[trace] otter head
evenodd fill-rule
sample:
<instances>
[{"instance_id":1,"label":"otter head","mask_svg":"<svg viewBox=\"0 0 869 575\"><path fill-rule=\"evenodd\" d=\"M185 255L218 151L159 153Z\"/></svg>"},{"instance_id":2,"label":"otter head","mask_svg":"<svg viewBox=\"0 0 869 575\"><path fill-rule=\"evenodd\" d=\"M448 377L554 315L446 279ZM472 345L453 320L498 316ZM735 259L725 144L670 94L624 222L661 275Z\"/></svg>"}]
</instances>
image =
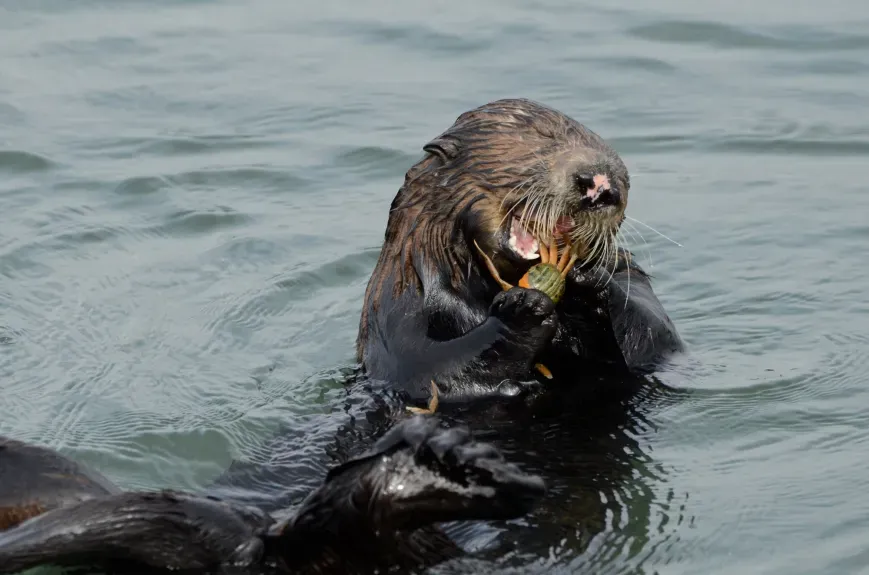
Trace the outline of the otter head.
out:
<instances>
[{"instance_id":1,"label":"otter head","mask_svg":"<svg viewBox=\"0 0 869 575\"><path fill-rule=\"evenodd\" d=\"M524 99L498 100L462 114L448 130L423 147L427 155L408 172L405 183L392 209L410 208L416 212L410 220L425 220L413 224L414 229L424 234L428 249L440 245L442 250L455 253L457 241L463 238L467 247L475 242L490 256L504 278L521 276L538 258L540 244L562 243L566 235L579 262L609 261L615 257L615 237L624 218L630 185L628 171L617 153L596 134L569 117L549 107ZM440 229L424 231L424 227Z\"/></svg>"}]
</instances>

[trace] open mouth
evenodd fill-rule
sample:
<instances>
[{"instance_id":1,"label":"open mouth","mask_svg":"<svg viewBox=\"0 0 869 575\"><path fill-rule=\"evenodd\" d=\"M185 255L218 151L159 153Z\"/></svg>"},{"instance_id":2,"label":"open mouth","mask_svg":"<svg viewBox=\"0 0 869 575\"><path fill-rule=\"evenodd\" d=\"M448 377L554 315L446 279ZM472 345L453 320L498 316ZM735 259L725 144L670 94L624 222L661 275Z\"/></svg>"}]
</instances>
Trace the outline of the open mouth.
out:
<instances>
[{"instance_id":1,"label":"open mouth","mask_svg":"<svg viewBox=\"0 0 869 575\"><path fill-rule=\"evenodd\" d=\"M523 224L519 215L515 215L512 219L509 234L508 245L517 255L526 260L532 260L539 257L540 242ZM558 238L566 234L570 233L574 226L574 220L567 216L561 216L557 220L553 230L550 232L552 237Z\"/></svg>"}]
</instances>

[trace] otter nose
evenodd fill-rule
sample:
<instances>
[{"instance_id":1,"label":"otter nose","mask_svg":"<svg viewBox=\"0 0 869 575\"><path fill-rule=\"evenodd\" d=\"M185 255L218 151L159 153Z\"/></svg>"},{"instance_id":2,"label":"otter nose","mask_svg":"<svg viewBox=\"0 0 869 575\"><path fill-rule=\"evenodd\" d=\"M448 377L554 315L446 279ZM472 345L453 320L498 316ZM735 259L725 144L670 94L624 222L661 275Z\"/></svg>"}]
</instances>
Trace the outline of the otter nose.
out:
<instances>
[{"instance_id":1,"label":"otter nose","mask_svg":"<svg viewBox=\"0 0 869 575\"><path fill-rule=\"evenodd\" d=\"M619 202L619 195L618 191L608 186L601 185L593 191L589 191L586 197L589 198L592 205L606 206L613 205L617 205Z\"/></svg>"},{"instance_id":2,"label":"otter nose","mask_svg":"<svg viewBox=\"0 0 869 575\"><path fill-rule=\"evenodd\" d=\"M619 204L620 199L619 192L611 184L608 177L606 175L598 173L593 175L589 174L580 174L576 176L577 185L580 191L581 203L586 207L600 207Z\"/></svg>"}]
</instances>

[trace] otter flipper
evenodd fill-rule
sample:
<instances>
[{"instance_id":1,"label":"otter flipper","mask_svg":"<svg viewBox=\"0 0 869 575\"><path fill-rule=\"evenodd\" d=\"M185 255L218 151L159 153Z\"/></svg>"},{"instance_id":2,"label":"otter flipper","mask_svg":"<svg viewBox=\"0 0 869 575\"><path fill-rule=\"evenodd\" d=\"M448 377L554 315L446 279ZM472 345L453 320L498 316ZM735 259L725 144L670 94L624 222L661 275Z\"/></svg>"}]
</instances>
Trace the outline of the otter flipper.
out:
<instances>
[{"instance_id":1,"label":"otter flipper","mask_svg":"<svg viewBox=\"0 0 869 575\"><path fill-rule=\"evenodd\" d=\"M447 429L439 425L437 419L419 415L399 423L380 439L370 451L333 469L322 486L307 498L296 515L274 530L269 545L294 550L286 560L288 568L323 563L349 565L370 564L411 567L434 564L462 552L441 532L430 528L434 523L458 520L511 519L527 513L546 490L540 477L524 473L515 465L506 461L496 447L474 441L466 428Z\"/></svg>"},{"instance_id":2,"label":"otter flipper","mask_svg":"<svg viewBox=\"0 0 869 575\"><path fill-rule=\"evenodd\" d=\"M0 573L14 573L40 565L80 566L107 563L163 569L192 570L219 569L225 566L242 566L259 562L264 548L260 536L274 522L271 517L256 510L211 498L169 491L156 492L126 492L88 500L62 507L36 517L0 534Z\"/></svg>"},{"instance_id":3,"label":"otter flipper","mask_svg":"<svg viewBox=\"0 0 869 575\"><path fill-rule=\"evenodd\" d=\"M475 441L466 427L446 428L441 426L436 418L417 415L399 423L389 431L366 453L331 470L322 486L308 497L292 523L293 527L310 526L312 517L347 526L362 521L375 530L412 529L441 521L511 519L526 514L545 491L543 480L538 476L523 472L492 445ZM365 506L349 508L346 504L331 508L327 517L317 515L324 503L336 497L368 502ZM393 483L397 479L404 479L403 489L395 489Z\"/></svg>"}]
</instances>

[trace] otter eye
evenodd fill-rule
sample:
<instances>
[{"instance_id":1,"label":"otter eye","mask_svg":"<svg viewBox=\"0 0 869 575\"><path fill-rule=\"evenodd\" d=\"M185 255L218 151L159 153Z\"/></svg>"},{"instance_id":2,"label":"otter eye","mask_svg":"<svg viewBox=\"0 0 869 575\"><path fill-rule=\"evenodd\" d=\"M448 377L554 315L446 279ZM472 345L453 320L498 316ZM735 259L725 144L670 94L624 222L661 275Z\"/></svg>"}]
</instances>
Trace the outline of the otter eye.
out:
<instances>
[{"instance_id":1,"label":"otter eye","mask_svg":"<svg viewBox=\"0 0 869 575\"><path fill-rule=\"evenodd\" d=\"M593 176L588 174L577 174L574 178L577 186L583 193L584 191L595 188L595 184Z\"/></svg>"}]
</instances>

